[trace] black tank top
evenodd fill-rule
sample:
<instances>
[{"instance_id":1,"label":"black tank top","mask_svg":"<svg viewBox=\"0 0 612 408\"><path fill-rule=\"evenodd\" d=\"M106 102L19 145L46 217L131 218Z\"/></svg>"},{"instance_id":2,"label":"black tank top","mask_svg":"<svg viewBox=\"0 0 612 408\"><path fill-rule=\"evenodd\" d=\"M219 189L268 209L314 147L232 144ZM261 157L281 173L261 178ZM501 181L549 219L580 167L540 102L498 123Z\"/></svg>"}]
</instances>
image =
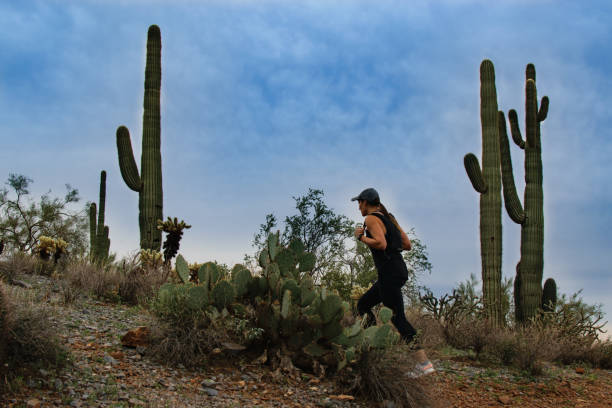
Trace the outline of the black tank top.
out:
<instances>
[{"instance_id":1,"label":"black tank top","mask_svg":"<svg viewBox=\"0 0 612 408\"><path fill-rule=\"evenodd\" d=\"M380 213L370 213L382 221L386 229L385 238L387 245L386 250L381 250L370 247L376 268L380 279L386 277L393 277L407 279L408 275L408 270L401 254L402 248L401 234L399 230L389 218ZM366 237L373 238L367 229L366 228Z\"/></svg>"}]
</instances>

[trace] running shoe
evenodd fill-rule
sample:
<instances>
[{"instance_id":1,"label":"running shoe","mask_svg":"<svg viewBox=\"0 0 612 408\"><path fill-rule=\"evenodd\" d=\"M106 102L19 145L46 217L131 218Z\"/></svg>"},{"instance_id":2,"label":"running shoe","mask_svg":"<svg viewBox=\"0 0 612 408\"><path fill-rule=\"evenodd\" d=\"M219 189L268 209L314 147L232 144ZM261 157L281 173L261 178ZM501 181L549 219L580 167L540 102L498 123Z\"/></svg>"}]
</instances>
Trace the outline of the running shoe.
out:
<instances>
[{"instance_id":1,"label":"running shoe","mask_svg":"<svg viewBox=\"0 0 612 408\"><path fill-rule=\"evenodd\" d=\"M405 374L411 378L418 378L435 372L435 368L434 368L432 363L428 360L424 362L416 364L412 371L408 372L409 373Z\"/></svg>"}]
</instances>

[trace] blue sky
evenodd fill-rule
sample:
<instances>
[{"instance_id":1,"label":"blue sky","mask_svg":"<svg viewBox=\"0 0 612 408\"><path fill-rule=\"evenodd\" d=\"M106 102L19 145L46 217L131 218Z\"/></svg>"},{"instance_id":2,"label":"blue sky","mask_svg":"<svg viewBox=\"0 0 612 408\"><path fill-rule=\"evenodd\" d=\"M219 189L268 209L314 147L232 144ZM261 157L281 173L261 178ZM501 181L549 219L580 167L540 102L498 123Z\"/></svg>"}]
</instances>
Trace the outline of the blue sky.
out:
<instances>
[{"instance_id":1,"label":"blue sky","mask_svg":"<svg viewBox=\"0 0 612 408\"><path fill-rule=\"evenodd\" d=\"M554 277L561 291L570 294L584 287L584 300L604 303L608 316L612 315L612 257L609 243L612 226L612 192L610 184L612 145L612 52L612 8L607 2L537 1L302 1L0 1L0 175L5 181L11 171L34 179L33 192L63 193L65 182L78 188L84 200L96 200L100 169L108 171L106 215L111 237L111 250L122 255L138 247L137 194L127 188L119 173L114 133L120 124L129 127L138 164L140 153L146 32L149 24L159 24L162 34L162 138L164 214L184 219L194 227L185 233L182 251L190 261L216 260L232 264L251 251L252 236L270 211L281 218L294 213L292 196L302 195L311 187L324 189L327 205L359 222L359 213L350 198L366 187L376 187L388 208L427 245L434 269L422 281L440 294L480 270L477 196L464 172L463 156L470 151L480 156L479 65L485 57L495 63L499 106L504 111L515 108L523 118L525 64L535 63L539 95L551 98L549 114L542 127L545 201L545 277ZM520 228L503 213L504 276L513 276L519 256ZM518 190L523 192L523 156L511 145Z\"/></svg>"}]
</instances>

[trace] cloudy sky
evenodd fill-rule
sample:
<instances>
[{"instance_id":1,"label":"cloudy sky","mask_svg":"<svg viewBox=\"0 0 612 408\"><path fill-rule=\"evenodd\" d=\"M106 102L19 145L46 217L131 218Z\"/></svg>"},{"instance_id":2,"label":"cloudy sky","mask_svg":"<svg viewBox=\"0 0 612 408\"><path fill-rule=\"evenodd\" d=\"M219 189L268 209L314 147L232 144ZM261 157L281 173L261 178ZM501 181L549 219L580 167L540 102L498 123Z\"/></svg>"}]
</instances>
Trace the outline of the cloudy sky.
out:
<instances>
[{"instance_id":1,"label":"cloudy sky","mask_svg":"<svg viewBox=\"0 0 612 408\"><path fill-rule=\"evenodd\" d=\"M162 34L162 138L164 215L183 218L194 227L186 232L181 250L189 261L218 260L232 265L251 252L253 234L271 211L281 219L295 212L292 196L304 195L310 187L324 189L327 205L358 222L361 218L350 198L366 187L376 187L388 208L427 245L434 272L421 280L440 294L480 270L477 195L463 169L463 156L469 152L481 155L479 108L479 65L486 57L495 63L499 106L504 111L515 108L523 118L525 64L535 63L539 95L550 96L549 116L542 126L545 205L545 278L554 277L561 291L568 294L583 288L585 301L603 303L608 316L612 315L611 233L612 115L612 7L605 1L341 1L40 1L0 1L0 176L5 180L13 172L33 178L32 192L62 194L66 182L78 188L83 200L97 200L100 169L108 171L106 216L114 252L123 255L138 248L137 194L128 189L120 176L114 131L122 123L130 129L137 163L140 156L146 31L150 24L159 24ZM503 213L504 276L513 276L519 256L520 228ZM519 194L524 190L522 153L511 145Z\"/></svg>"}]
</instances>

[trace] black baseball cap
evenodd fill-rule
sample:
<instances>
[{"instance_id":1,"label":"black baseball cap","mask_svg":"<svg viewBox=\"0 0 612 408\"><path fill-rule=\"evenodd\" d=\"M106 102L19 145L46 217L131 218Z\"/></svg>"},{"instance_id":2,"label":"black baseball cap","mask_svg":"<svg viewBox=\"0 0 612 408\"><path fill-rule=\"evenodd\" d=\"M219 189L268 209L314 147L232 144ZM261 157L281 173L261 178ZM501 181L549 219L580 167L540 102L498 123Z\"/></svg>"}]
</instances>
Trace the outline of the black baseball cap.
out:
<instances>
[{"instance_id":1,"label":"black baseball cap","mask_svg":"<svg viewBox=\"0 0 612 408\"><path fill-rule=\"evenodd\" d=\"M380 198L378 192L373 188L368 188L364 190L357 196L352 198L351 201L364 200L368 202L369 203L375 203L380 202Z\"/></svg>"}]
</instances>

